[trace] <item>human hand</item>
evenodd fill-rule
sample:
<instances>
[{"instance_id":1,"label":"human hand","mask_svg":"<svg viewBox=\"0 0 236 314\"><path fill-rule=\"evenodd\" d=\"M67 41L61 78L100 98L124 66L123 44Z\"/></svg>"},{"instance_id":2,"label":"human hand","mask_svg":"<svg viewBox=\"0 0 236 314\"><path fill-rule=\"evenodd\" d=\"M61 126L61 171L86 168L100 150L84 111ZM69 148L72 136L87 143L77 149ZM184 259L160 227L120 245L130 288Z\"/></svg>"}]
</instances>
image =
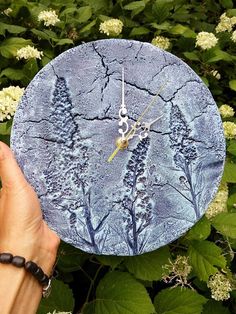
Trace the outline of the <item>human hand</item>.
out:
<instances>
[{"instance_id":1,"label":"human hand","mask_svg":"<svg viewBox=\"0 0 236 314\"><path fill-rule=\"evenodd\" d=\"M0 176L2 183L2 188L0 192L0 252L6 252L25 257L26 261L31 260L35 262L42 268L45 273L49 275L55 262L58 247L60 242L59 238L54 231L50 230L42 218L40 203L36 193L31 185L27 181L17 163L12 152L8 146L0 141Z\"/></svg>"}]
</instances>

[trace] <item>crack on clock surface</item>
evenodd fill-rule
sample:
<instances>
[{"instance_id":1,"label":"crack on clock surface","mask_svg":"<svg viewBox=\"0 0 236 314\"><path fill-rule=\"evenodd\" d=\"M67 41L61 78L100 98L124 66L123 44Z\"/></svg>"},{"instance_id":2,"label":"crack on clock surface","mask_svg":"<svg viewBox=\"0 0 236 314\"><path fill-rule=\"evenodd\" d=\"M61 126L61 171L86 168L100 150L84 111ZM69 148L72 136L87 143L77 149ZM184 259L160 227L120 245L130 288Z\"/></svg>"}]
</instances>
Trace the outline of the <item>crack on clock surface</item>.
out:
<instances>
[{"instance_id":1,"label":"crack on clock surface","mask_svg":"<svg viewBox=\"0 0 236 314\"><path fill-rule=\"evenodd\" d=\"M203 83L199 80L195 79L192 79L185 81L185 83L178 88L176 90L172 95L170 98L165 100L167 102L171 102L175 97L179 91L183 89L183 88L187 86L187 84L192 83L197 83L201 85Z\"/></svg>"},{"instance_id":2,"label":"crack on clock surface","mask_svg":"<svg viewBox=\"0 0 236 314\"><path fill-rule=\"evenodd\" d=\"M181 64L176 62L177 61L170 63L166 64L155 74L154 74L150 80L150 83L154 80L156 76L160 75L161 72L166 68L170 66L175 66L173 65L180 66L181 66Z\"/></svg>"},{"instance_id":3,"label":"crack on clock surface","mask_svg":"<svg viewBox=\"0 0 236 314\"><path fill-rule=\"evenodd\" d=\"M92 46L94 50L100 58L101 59L101 63L102 65L105 70L105 75L103 79L107 79L106 80L104 84L101 88L101 102L103 102L104 96L104 92L107 87L110 80L109 68L107 64L106 66L105 60L104 62L105 56L102 55L98 50L94 43L92 43Z\"/></svg>"}]
</instances>

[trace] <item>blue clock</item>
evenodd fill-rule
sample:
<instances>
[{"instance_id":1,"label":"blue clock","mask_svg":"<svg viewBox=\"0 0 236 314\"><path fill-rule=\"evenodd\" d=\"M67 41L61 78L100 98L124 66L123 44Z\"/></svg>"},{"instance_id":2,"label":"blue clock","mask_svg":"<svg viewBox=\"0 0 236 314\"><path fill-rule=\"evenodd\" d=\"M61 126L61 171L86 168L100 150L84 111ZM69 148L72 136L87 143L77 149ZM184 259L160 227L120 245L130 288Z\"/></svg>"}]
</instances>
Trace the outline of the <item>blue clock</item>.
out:
<instances>
[{"instance_id":1,"label":"blue clock","mask_svg":"<svg viewBox=\"0 0 236 314\"><path fill-rule=\"evenodd\" d=\"M176 239L182 235L201 218L216 193L222 174L225 156L225 143L221 121L217 107L209 90L193 70L177 57L150 44L131 40L108 39L86 43L66 51L50 62L38 73L26 89L14 118L11 139L11 146L18 162L26 177L37 193L41 203L44 218L50 227L65 241L87 252L108 255L136 255L154 250Z\"/></svg>"}]
</instances>

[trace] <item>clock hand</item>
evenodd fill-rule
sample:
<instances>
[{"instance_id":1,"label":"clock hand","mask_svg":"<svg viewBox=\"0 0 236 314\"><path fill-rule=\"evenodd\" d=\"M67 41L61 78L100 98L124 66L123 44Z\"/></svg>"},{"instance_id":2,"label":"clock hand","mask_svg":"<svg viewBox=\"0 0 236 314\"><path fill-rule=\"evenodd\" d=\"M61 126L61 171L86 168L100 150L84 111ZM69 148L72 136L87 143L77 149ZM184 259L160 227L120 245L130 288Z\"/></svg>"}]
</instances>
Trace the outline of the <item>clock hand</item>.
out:
<instances>
[{"instance_id":1,"label":"clock hand","mask_svg":"<svg viewBox=\"0 0 236 314\"><path fill-rule=\"evenodd\" d=\"M167 80L160 88L155 96L152 100L147 106L134 124L128 133L122 141L122 138L118 139L116 143L117 147L109 157L107 162L111 162L119 151L119 150L123 149L122 150L128 147L128 140L133 137L136 132L137 127L140 125L140 122L143 117L150 108L154 103L157 98L160 94L161 91L163 90L167 83Z\"/></svg>"},{"instance_id":2,"label":"clock hand","mask_svg":"<svg viewBox=\"0 0 236 314\"><path fill-rule=\"evenodd\" d=\"M120 127L118 131L121 135L122 140L126 139L125 138L125 134L128 132L129 127L128 122L127 109L126 107L124 97L125 99L124 90L125 89L124 82L124 67L122 67L122 100L121 107L119 111L119 119L120 117L119 126L123 127L121 126L125 125L125 129L121 128Z\"/></svg>"},{"instance_id":3,"label":"clock hand","mask_svg":"<svg viewBox=\"0 0 236 314\"><path fill-rule=\"evenodd\" d=\"M150 131L150 129L152 125L153 124L163 117L164 115L165 114L161 115L162 116L158 117L152 121L150 122L143 122L141 126L142 130L137 136L138 136L140 140L141 140L147 137Z\"/></svg>"}]
</instances>

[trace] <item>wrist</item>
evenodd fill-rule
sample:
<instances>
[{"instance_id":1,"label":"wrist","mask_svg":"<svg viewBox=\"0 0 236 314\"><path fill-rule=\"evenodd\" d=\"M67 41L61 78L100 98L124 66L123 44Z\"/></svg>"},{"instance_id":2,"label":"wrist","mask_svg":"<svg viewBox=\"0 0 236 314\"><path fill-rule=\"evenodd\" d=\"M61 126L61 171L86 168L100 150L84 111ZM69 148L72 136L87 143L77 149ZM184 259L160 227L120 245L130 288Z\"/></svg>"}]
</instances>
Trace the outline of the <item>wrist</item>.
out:
<instances>
[{"instance_id":1,"label":"wrist","mask_svg":"<svg viewBox=\"0 0 236 314\"><path fill-rule=\"evenodd\" d=\"M44 236L40 239L32 237L20 237L17 242L15 239L8 241L0 241L0 253L10 253L14 256L18 255L24 257L26 261L32 261L39 265L47 275L50 276L51 272L56 260L57 252L59 245L60 241L58 237L52 232L52 237L47 237L47 240L43 240Z\"/></svg>"}]
</instances>

